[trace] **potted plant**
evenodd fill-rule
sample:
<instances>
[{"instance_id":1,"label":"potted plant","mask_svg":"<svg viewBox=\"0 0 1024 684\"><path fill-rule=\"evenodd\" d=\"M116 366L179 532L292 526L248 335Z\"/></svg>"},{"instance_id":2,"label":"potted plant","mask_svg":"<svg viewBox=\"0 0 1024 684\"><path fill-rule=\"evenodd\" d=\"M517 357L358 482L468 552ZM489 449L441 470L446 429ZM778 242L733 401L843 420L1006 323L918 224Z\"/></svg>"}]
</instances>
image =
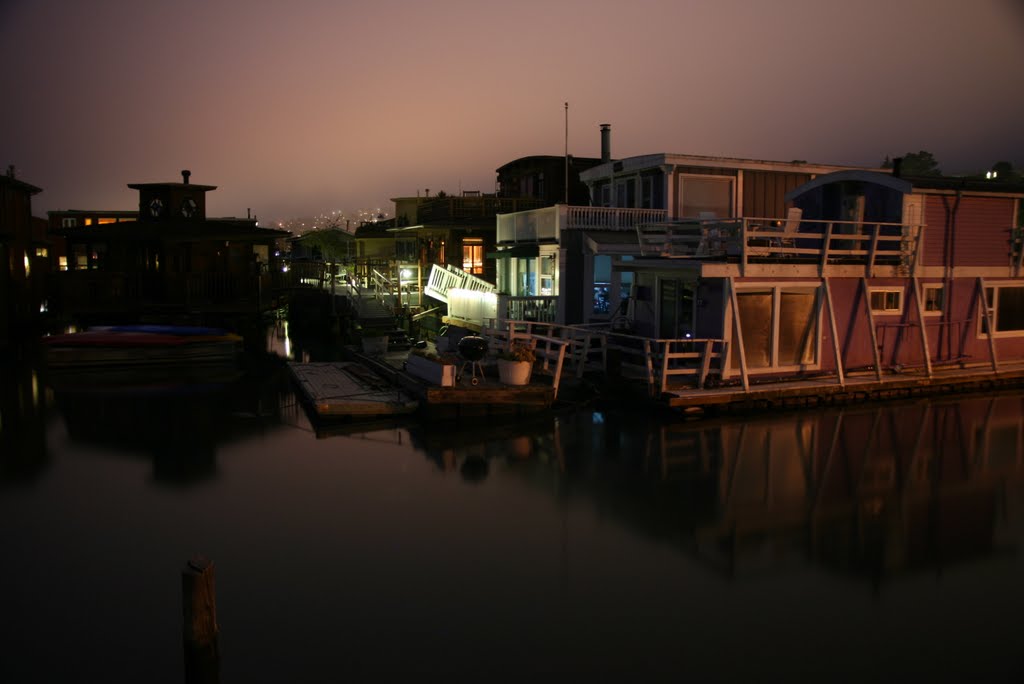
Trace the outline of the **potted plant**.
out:
<instances>
[{"instance_id":1,"label":"potted plant","mask_svg":"<svg viewBox=\"0 0 1024 684\"><path fill-rule=\"evenodd\" d=\"M531 347L521 343L513 343L509 349L498 354L498 368L500 381L509 385L529 385L533 364L537 356Z\"/></svg>"},{"instance_id":2,"label":"potted plant","mask_svg":"<svg viewBox=\"0 0 1024 684\"><path fill-rule=\"evenodd\" d=\"M409 374L435 384L445 387L451 387L455 385L457 360L452 354L437 354L415 348L410 353L405 364L405 369Z\"/></svg>"},{"instance_id":3,"label":"potted plant","mask_svg":"<svg viewBox=\"0 0 1024 684\"><path fill-rule=\"evenodd\" d=\"M361 332L361 341L363 352L367 354L382 354L387 351L389 342L389 336L387 331L382 329L364 329Z\"/></svg>"}]
</instances>

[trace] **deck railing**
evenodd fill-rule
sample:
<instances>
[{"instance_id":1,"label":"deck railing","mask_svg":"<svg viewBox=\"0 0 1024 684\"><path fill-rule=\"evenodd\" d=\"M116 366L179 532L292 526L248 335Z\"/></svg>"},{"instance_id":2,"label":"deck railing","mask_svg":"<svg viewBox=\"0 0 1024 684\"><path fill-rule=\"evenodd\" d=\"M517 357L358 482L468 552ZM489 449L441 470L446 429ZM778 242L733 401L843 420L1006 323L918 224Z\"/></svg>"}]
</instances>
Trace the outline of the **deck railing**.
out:
<instances>
[{"instance_id":1,"label":"deck railing","mask_svg":"<svg viewBox=\"0 0 1024 684\"><path fill-rule=\"evenodd\" d=\"M468 290L482 292L493 292L495 289L494 285L478 277L449 265L433 264L428 279L427 283L424 287L424 294L443 302L448 302L448 294L450 290L455 289Z\"/></svg>"},{"instance_id":2,"label":"deck railing","mask_svg":"<svg viewBox=\"0 0 1024 684\"><path fill-rule=\"evenodd\" d=\"M711 387L721 379L728 356L728 345L723 339L654 339L619 333L594 325L579 325L567 326L546 322L519 320L507 320L485 328L481 334L491 340L493 349L504 350L517 343L524 343L534 348L544 350L537 357L553 359L557 353L559 376L565 365L570 365L579 378L587 369L642 378L653 395L687 384L699 388Z\"/></svg>"},{"instance_id":3,"label":"deck railing","mask_svg":"<svg viewBox=\"0 0 1024 684\"><path fill-rule=\"evenodd\" d=\"M798 219L738 218L730 219L685 220L642 224L636 228L642 255L675 258L720 258L737 257L745 266L749 261L787 259L795 259L817 263L823 267L830 263L850 263L865 264L870 268L877 264L896 266L910 273L918 263L918 253L924 226L920 225L881 222L827 221Z\"/></svg>"},{"instance_id":4,"label":"deck railing","mask_svg":"<svg viewBox=\"0 0 1024 684\"><path fill-rule=\"evenodd\" d=\"M497 243L502 244L525 242L557 241L561 230L606 230L633 231L640 224L664 222L668 211L661 209L613 208L575 206L560 204L549 207L497 216Z\"/></svg>"}]
</instances>

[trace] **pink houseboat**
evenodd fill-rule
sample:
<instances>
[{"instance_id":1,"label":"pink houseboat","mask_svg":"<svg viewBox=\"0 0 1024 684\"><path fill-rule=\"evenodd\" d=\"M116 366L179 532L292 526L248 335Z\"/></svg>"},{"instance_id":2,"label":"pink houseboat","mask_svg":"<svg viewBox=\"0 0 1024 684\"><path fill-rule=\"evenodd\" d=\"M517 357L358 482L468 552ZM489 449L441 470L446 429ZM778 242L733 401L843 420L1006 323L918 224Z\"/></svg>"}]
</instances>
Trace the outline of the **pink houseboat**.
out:
<instances>
[{"instance_id":1,"label":"pink houseboat","mask_svg":"<svg viewBox=\"0 0 1024 684\"><path fill-rule=\"evenodd\" d=\"M685 220L645 224L637 227L642 256L615 265L631 272L634 284L634 331L665 343L661 365L670 372L675 357L681 366L694 357L679 344L709 348L696 385L733 381L748 389L752 382L829 375L844 383L846 375L860 371L875 375L914 372L931 377L939 367L974 368L999 372L1024 358L1024 290L1021 209L1024 188L942 177L910 178L864 170L845 170L818 176L785 194L788 207L786 217ZM676 339L680 356L674 357L671 339Z\"/></svg>"}]
</instances>

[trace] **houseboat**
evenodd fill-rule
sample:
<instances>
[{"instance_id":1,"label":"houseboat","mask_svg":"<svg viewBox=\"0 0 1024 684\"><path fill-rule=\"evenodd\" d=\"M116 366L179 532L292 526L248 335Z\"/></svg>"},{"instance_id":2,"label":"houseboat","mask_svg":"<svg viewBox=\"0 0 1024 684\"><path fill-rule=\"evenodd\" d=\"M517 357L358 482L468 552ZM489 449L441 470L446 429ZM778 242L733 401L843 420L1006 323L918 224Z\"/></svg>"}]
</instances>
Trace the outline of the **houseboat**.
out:
<instances>
[{"instance_id":1,"label":"houseboat","mask_svg":"<svg viewBox=\"0 0 1024 684\"><path fill-rule=\"evenodd\" d=\"M1014 375L1016 362L1024 362L1024 288L1020 218L1024 188L980 179L912 177L877 169L815 167L807 164L652 155L596 167L585 173L597 199L621 199L630 206L578 207L564 205L498 217L498 246L507 258L498 260L498 291L469 297L498 328L533 336L571 339L570 365L582 369L596 362L608 371L609 358L620 358L640 372L656 395L676 397L700 392L705 403L713 386L735 387L724 394L751 393L773 382L822 379L841 388L860 377L874 383L913 376L915 385L932 383L939 370L970 371L969 377ZM467 293L454 289L448 299L456 303Z\"/></svg>"}]
</instances>

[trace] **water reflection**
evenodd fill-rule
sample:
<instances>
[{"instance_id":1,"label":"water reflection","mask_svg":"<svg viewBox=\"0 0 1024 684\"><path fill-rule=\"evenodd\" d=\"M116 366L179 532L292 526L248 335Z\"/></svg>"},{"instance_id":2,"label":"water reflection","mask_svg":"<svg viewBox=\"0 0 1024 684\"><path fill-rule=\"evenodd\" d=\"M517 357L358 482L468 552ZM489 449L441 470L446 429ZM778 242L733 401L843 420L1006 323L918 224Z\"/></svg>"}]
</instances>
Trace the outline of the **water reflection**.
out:
<instances>
[{"instance_id":1,"label":"water reflection","mask_svg":"<svg viewBox=\"0 0 1024 684\"><path fill-rule=\"evenodd\" d=\"M187 485L217 477L217 451L220 446L282 422L282 412L289 405L280 398L288 392L284 369L265 358L259 370L244 373L235 366L180 366L145 370L66 375L48 377L54 401L72 442L101 446L109 452L151 459L153 481L164 484Z\"/></svg>"},{"instance_id":2,"label":"water reflection","mask_svg":"<svg viewBox=\"0 0 1024 684\"><path fill-rule=\"evenodd\" d=\"M427 673L477 679L515 679L556 672L597 679L759 681L767 673L829 681L1002 681L1021 672L1016 630L1021 604L1019 545L1024 540L1021 396L1006 395L860 407L729 421L671 421L637 411L574 408L521 421L346 423L312 429L280 363L256 359L238 379L162 392L57 386L51 404L26 370L2 390L0 533L7 556L26 561L2 566L0 581L15 587L0 634L11 657L0 660L2 681L105 680L110 642L121 644L119 664L133 681L180 681L180 563L198 550L217 562L225 681L315 681L389 679Z\"/></svg>"},{"instance_id":3,"label":"water reflection","mask_svg":"<svg viewBox=\"0 0 1024 684\"><path fill-rule=\"evenodd\" d=\"M4 360L0 366L0 487L9 482L30 482L38 478L48 465L49 459L45 435L47 392L33 366L24 359L15 357Z\"/></svg>"},{"instance_id":4,"label":"water reflection","mask_svg":"<svg viewBox=\"0 0 1024 684\"><path fill-rule=\"evenodd\" d=\"M524 423L452 429L442 426L409 428L413 442L443 472L459 472L468 482L479 482L493 472L492 462L501 462L503 472L543 484L557 497L586 498L603 512L613 514L642 533L671 540L710 569L730 577L773 571L792 563L810 561L836 572L864 577L877 585L888 575L922 570L941 571L944 567L994 553L1014 552L1021 515L1006 492L1021 481L1024 423L1021 396L1007 395L939 402L875 405L731 422L663 422L645 415L583 411Z\"/></svg>"}]
</instances>

